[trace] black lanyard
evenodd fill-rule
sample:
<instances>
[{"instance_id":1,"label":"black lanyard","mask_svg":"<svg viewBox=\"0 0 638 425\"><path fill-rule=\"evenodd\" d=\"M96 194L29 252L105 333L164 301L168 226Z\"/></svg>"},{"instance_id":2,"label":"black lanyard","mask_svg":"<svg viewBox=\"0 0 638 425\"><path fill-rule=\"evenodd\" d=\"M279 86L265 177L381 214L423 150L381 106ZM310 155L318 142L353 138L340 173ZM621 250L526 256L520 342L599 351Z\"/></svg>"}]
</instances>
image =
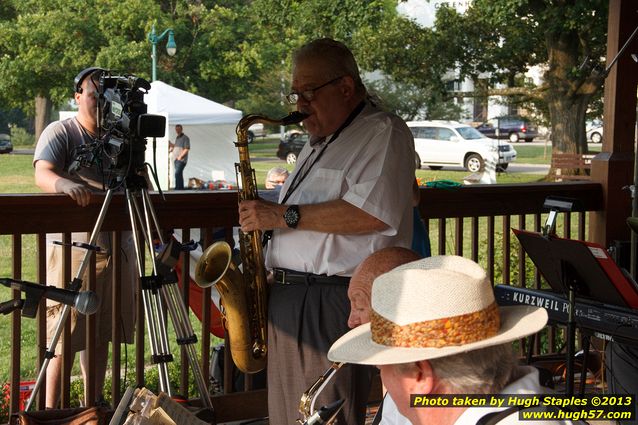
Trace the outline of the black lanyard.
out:
<instances>
[{"instance_id":1,"label":"black lanyard","mask_svg":"<svg viewBox=\"0 0 638 425\"><path fill-rule=\"evenodd\" d=\"M312 163L304 170L308 162L312 157L316 150L313 147L313 150L304 161L302 165L299 168L299 172L295 176L291 184L288 188L284 197L280 203L284 205L291 195L300 185L309 174L314 165L320 160L328 146L335 140L346 127L350 125L363 109L365 105L365 101L361 101L344 122L335 132L318 154Z\"/></svg>"},{"instance_id":2,"label":"black lanyard","mask_svg":"<svg viewBox=\"0 0 638 425\"><path fill-rule=\"evenodd\" d=\"M319 161L329 144L333 142L347 126L351 124L354 119L358 116L365 106L365 101L361 101L344 122L335 132L318 154L312 163L304 170L306 165L316 151L313 147L313 150L299 167L298 171L295 175L280 204L285 204L291 195L299 186L307 176L315 164ZM263 247L267 244L268 240L272 239L273 230L268 230L263 233L262 243Z\"/></svg>"}]
</instances>

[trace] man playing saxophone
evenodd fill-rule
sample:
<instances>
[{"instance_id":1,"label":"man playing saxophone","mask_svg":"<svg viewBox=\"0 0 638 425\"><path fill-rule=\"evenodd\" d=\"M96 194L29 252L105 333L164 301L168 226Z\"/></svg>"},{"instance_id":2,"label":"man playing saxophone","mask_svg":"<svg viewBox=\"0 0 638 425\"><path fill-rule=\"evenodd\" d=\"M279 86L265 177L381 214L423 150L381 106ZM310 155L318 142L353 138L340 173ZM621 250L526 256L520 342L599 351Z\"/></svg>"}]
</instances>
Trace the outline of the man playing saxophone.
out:
<instances>
[{"instance_id":1,"label":"man playing saxophone","mask_svg":"<svg viewBox=\"0 0 638 425\"><path fill-rule=\"evenodd\" d=\"M312 137L300 154L294 171L282 188L278 204L260 200L248 200L240 203L239 212L242 231L273 230L266 257L266 267L272 268L275 282L271 285L268 309L268 397L270 424L293 424L298 417L299 397L330 365L325 355L333 342L348 330L349 301L347 295L349 279L358 264L371 253L387 246L411 247L412 237L411 185L414 178L414 147L412 135L402 119L380 109L369 100L353 55L345 45L330 39L318 39L303 46L293 55L292 91L286 98L307 116L303 123ZM337 422L343 424L363 424L370 379L370 370L349 364L335 377L335 382L323 391L317 403L323 405L342 398L347 400Z\"/></svg>"}]
</instances>

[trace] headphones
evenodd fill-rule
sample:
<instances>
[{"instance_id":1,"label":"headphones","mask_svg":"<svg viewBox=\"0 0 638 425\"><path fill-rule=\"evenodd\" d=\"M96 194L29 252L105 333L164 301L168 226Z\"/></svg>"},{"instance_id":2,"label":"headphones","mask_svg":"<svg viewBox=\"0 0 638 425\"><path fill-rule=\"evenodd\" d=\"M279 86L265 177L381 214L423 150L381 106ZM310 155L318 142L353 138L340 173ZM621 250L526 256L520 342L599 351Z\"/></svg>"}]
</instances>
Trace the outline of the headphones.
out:
<instances>
[{"instance_id":1,"label":"headphones","mask_svg":"<svg viewBox=\"0 0 638 425\"><path fill-rule=\"evenodd\" d=\"M76 93L82 93L82 88L81 86L83 81L86 77L91 76L94 72L101 71L105 72L108 70L98 67L89 67L79 72L76 76L74 80L74 89Z\"/></svg>"}]
</instances>

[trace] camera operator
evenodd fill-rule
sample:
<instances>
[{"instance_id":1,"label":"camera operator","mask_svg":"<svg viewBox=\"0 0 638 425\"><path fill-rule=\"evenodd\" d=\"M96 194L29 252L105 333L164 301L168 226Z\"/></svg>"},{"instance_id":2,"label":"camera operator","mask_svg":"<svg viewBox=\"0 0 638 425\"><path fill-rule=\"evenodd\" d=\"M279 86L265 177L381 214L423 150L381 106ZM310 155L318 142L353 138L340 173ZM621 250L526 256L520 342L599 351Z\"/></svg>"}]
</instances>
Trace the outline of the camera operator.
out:
<instances>
[{"instance_id":1,"label":"camera operator","mask_svg":"<svg viewBox=\"0 0 638 425\"><path fill-rule=\"evenodd\" d=\"M36 147L33 161L36 184L46 193L66 193L81 207L88 206L93 192L103 190L104 171L97 165L106 161L97 161L90 167L77 167L77 155L81 147L95 141L98 134L97 110L98 106L98 81L103 70L99 68L86 68L75 77L75 100L78 106L77 117L51 123L41 134ZM102 250L96 253L97 272L96 291L100 298L100 308L96 316L96 369L88 372L85 345L85 318L74 309L71 312L71 344L72 358L64 360L60 354L61 344L55 347L56 356L50 361L47 369L46 392L46 408L54 408L58 405L62 360L71 365L76 352L80 351L80 363L85 386L89 372L94 372L96 393L100 401L107 366L108 346L112 334L111 323L112 270L111 257L111 243L108 232L101 232L97 244ZM119 280L122 296L120 324L123 342L132 343L135 319L135 298L136 280L135 253L130 232L123 232L122 237L122 272ZM47 283L65 287L62 247L53 245L52 241L61 239L61 235L47 235ZM49 346L62 310L62 305L47 300L47 337ZM85 250L73 247L72 252L72 276L75 276L85 255ZM75 242L88 242L90 236L85 233L74 233L71 238ZM88 280L88 271L82 278L84 291Z\"/></svg>"}]
</instances>

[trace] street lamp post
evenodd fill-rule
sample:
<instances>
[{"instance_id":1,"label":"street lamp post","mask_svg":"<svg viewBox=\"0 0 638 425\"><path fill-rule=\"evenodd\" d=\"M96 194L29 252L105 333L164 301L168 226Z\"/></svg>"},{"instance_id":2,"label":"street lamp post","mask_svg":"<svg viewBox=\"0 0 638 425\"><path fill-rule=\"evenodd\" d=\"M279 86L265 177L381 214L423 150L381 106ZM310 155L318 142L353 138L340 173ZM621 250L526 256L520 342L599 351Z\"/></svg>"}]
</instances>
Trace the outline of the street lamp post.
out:
<instances>
[{"instance_id":1,"label":"street lamp post","mask_svg":"<svg viewBox=\"0 0 638 425\"><path fill-rule=\"evenodd\" d=\"M155 30L155 26L153 23L152 29L148 36L148 38L152 45L152 81L157 81L157 43L164 39L168 34L168 40L166 44L166 49L169 56L174 56L176 52L176 43L175 43L173 30L169 28L170 29L165 30L161 35L157 36Z\"/></svg>"}]
</instances>

